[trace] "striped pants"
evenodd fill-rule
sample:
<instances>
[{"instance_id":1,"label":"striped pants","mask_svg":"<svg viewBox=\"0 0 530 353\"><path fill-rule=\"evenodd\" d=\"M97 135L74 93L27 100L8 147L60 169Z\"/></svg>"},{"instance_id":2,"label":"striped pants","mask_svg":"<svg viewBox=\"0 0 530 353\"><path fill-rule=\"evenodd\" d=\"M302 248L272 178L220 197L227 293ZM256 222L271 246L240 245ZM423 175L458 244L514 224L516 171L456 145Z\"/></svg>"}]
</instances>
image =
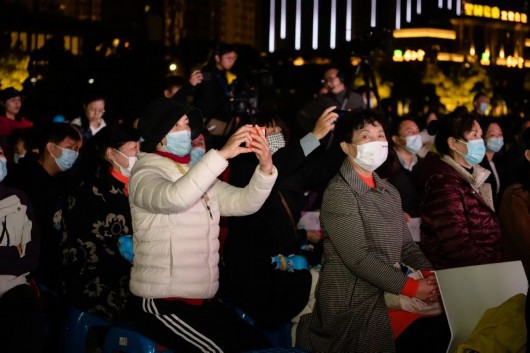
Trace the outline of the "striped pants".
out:
<instances>
[{"instance_id":1,"label":"striped pants","mask_svg":"<svg viewBox=\"0 0 530 353\"><path fill-rule=\"evenodd\" d=\"M190 305L180 301L174 301L159 299L150 299L134 297L129 301L135 314L135 325L141 333L162 345L177 352L231 353L254 349L270 347L270 343L264 336L241 319L231 310L218 300L207 301L200 305Z\"/></svg>"}]
</instances>

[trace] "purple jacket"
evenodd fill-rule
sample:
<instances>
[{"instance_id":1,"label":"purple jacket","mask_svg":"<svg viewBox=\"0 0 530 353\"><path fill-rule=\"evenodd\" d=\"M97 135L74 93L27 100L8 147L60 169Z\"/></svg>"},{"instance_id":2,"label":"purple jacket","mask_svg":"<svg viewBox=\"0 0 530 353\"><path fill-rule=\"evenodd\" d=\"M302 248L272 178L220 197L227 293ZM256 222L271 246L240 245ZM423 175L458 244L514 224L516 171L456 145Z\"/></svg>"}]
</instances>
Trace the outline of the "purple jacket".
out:
<instances>
[{"instance_id":1,"label":"purple jacket","mask_svg":"<svg viewBox=\"0 0 530 353\"><path fill-rule=\"evenodd\" d=\"M436 269L441 269L493 263L501 261L500 239L500 225L497 217L493 209L491 197L491 187L484 183L490 172L479 166L474 167L473 175L468 173L447 156L439 156L430 152L425 159L424 170L425 194L422 207L421 242L419 246Z\"/></svg>"}]
</instances>

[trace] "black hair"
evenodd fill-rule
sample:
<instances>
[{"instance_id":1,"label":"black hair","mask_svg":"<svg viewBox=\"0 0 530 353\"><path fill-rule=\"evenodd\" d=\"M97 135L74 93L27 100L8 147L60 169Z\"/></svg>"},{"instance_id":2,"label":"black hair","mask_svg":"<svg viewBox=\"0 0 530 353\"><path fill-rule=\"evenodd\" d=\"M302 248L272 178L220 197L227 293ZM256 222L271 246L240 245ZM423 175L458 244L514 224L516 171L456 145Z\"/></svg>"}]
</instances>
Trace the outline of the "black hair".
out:
<instances>
[{"instance_id":1,"label":"black hair","mask_svg":"<svg viewBox=\"0 0 530 353\"><path fill-rule=\"evenodd\" d=\"M344 142L351 143L352 141L354 131L362 129L365 126L369 124L375 126L378 122L384 129L385 124L382 116L374 111L370 110L357 110L345 115L337 120L336 124L335 133L338 142Z\"/></svg>"},{"instance_id":2,"label":"black hair","mask_svg":"<svg viewBox=\"0 0 530 353\"><path fill-rule=\"evenodd\" d=\"M99 131L83 148L80 153L78 175L82 179L93 175L97 173L102 177L109 176L112 165L106 158L107 149L110 148L118 150L127 142L139 140L139 135L137 131L131 127L115 124L108 125Z\"/></svg>"},{"instance_id":3,"label":"black hair","mask_svg":"<svg viewBox=\"0 0 530 353\"><path fill-rule=\"evenodd\" d=\"M481 120L479 123L483 132L484 137L485 136L488 128L489 128L490 125L494 123L498 125L502 129L500 130L504 130L501 123L498 119L484 118L485 119L481 119Z\"/></svg>"},{"instance_id":4,"label":"black hair","mask_svg":"<svg viewBox=\"0 0 530 353\"><path fill-rule=\"evenodd\" d=\"M224 55L233 52L237 52L236 49L236 47L234 45L223 42L219 42L215 47L213 53L213 55L223 56Z\"/></svg>"},{"instance_id":5,"label":"black hair","mask_svg":"<svg viewBox=\"0 0 530 353\"><path fill-rule=\"evenodd\" d=\"M102 92L98 91L91 91L85 95L82 102L83 106L83 109L80 115L81 125L81 126L84 130L89 129L89 123L88 119L86 115L86 109L90 103L95 101L99 101L101 100L105 102L106 101L105 97Z\"/></svg>"},{"instance_id":6,"label":"black hair","mask_svg":"<svg viewBox=\"0 0 530 353\"><path fill-rule=\"evenodd\" d=\"M438 120L437 131L436 133L435 146L438 152L442 154L449 155L450 149L447 141L450 136L458 140L462 140L467 141L465 134L472 130L476 118L466 111L456 110L454 112Z\"/></svg>"},{"instance_id":7,"label":"black hair","mask_svg":"<svg viewBox=\"0 0 530 353\"><path fill-rule=\"evenodd\" d=\"M210 67L215 66L216 63L215 59L216 54L220 57L221 57L226 54L233 52L237 53L236 47L234 45L223 42L218 42L215 46L210 52L208 59L205 66L209 66Z\"/></svg>"},{"instance_id":8,"label":"black hair","mask_svg":"<svg viewBox=\"0 0 530 353\"><path fill-rule=\"evenodd\" d=\"M53 123L44 128L43 138L42 140L43 144L42 147L49 142L56 144L61 143L64 139L69 138L75 141L81 141L81 136L79 130L67 123Z\"/></svg>"},{"instance_id":9,"label":"black hair","mask_svg":"<svg viewBox=\"0 0 530 353\"><path fill-rule=\"evenodd\" d=\"M413 116L409 115L408 115L401 117L402 118L397 117L393 119L392 120L390 124L390 137L393 136L399 136L399 130L401 126L401 124L405 121L411 121L417 124L416 120Z\"/></svg>"},{"instance_id":10,"label":"black hair","mask_svg":"<svg viewBox=\"0 0 530 353\"><path fill-rule=\"evenodd\" d=\"M263 113L257 114L251 116L247 121L248 124L256 125L260 126L271 127L274 125L280 127L285 140L287 145L289 143L291 135L291 131L287 123L282 119L281 119L279 115L272 113Z\"/></svg>"}]
</instances>

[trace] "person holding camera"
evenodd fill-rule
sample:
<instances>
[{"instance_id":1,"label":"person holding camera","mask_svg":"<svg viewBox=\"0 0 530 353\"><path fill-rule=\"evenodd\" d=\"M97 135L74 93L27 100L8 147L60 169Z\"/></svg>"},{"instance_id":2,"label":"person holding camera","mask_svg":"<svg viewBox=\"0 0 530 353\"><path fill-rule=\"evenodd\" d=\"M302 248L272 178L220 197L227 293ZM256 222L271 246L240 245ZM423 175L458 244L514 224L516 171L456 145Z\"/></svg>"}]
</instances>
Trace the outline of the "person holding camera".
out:
<instances>
[{"instance_id":1,"label":"person holding camera","mask_svg":"<svg viewBox=\"0 0 530 353\"><path fill-rule=\"evenodd\" d=\"M208 121L215 119L216 123L216 129L212 132L223 135L225 132L221 126L226 127L233 117L231 103L232 93L232 89L227 77L227 73L234 65L237 59L237 55L235 47L224 43L220 43L215 48L205 67L201 70L202 74L202 82L196 86L194 93L194 100L193 104L200 109Z\"/></svg>"},{"instance_id":2,"label":"person holding camera","mask_svg":"<svg viewBox=\"0 0 530 353\"><path fill-rule=\"evenodd\" d=\"M210 149L197 163L189 164L192 141L200 134L204 118L197 108L177 104L172 99L158 98L148 106L139 123L139 133L142 138L140 158L133 168L129 184L129 196L133 226L134 259L131 273L130 288L133 295L131 303L137 314L135 322L145 335L176 352L233 352L270 346L268 340L249 326L232 311L215 298L219 285L219 216L240 216L252 214L260 208L269 195L278 175L272 159L266 136L257 133L255 127L248 125L240 127L220 150ZM217 177L228 167L228 160L243 153L254 153L259 162L249 183L245 187L237 188L221 181Z\"/></svg>"},{"instance_id":3,"label":"person holding camera","mask_svg":"<svg viewBox=\"0 0 530 353\"><path fill-rule=\"evenodd\" d=\"M298 116L298 122L303 134L310 132L318 119L325 109L331 106L335 106L341 110L353 111L363 107L363 103L361 95L348 88L348 80L345 74L336 66L330 66L324 73L321 81L326 93L319 95L300 110Z\"/></svg>"}]
</instances>

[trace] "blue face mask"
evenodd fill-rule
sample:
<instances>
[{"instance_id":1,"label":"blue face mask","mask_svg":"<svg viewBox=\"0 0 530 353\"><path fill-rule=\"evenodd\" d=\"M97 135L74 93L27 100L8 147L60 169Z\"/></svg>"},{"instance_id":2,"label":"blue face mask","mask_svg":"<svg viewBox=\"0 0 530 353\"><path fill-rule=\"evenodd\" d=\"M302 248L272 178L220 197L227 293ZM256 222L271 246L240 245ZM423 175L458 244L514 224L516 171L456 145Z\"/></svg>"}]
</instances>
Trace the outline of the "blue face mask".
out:
<instances>
[{"instance_id":1,"label":"blue face mask","mask_svg":"<svg viewBox=\"0 0 530 353\"><path fill-rule=\"evenodd\" d=\"M498 137L500 138L491 138L487 139L487 142L486 147L488 152L495 152L495 153L500 151L504 144L504 141L502 137Z\"/></svg>"},{"instance_id":2,"label":"blue face mask","mask_svg":"<svg viewBox=\"0 0 530 353\"><path fill-rule=\"evenodd\" d=\"M61 147L55 144L55 146L59 148L62 152L60 157L56 157L52 155L54 158L61 171L65 171L71 168L76 160L78 155L79 154L75 151L70 149L64 148Z\"/></svg>"},{"instance_id":3,"label":"blue face mask","mask_svg":"<svg viewBox=\"0 0 530 353\"><path fill-rule=\"evenodd\" d=\"M423 145L422 138L420 134L416 134L416 135L407 136L406 138L406 142L405 149L410 152L410 153L415 154L421 149Z\"/></svg>"},{"instance_id":4,"label":"blue face mask","mask_svg":"<svg viewBox=\"0 0 530 353\"><path fill-rule=\"evenodd\" d=\"M7 159L4 157L0 157L0 182L4 180L4 179L7 175Z\"/></svg>"},{"instance_id":5,"label":"blue face mask","mask_svg":"<svg viewBox=\"0 0 530 353\"><path fill-rule=\"evenodd\" d=\"M461 154L469 165L474 166L480 163L483 159L485 155L486 149L483 139L472 140L467 142L461 141L466 144L468 150L467 154L463 154L458 151L457 152Z\"/></svg>"},{"instance_id":6,"label":"blue face mask","mask_svg":"<svg viewBox=\"0 0 530 353\"><path fill-rule=\"evenodd\" d=\"M186 130L181 130L183 131L171 132L166 135L167 142L165 146L166 151L172 154L179 156L185 156L189 154L191 150L191 132Z\"/></svg>"},{"instance_id":7,"label":"blue face mask","mask_svg":"<svg viewBox=\"0 0 530 353\"><path fill-rule=\"evenodd\" d=\"M192 148L190 154L190 163L193 164L197 163L205 154L205 150L199 147L194 147L196 148Z\"/></svg>"},{"instance_id":8,"label":"blue face mask","mask_svg":"<svg viewBox=\"0 0 530 353\"><path fill-rule=\"evenodd\" d=\"M480 102L479 109L482 113L482 114L486 114L485 113L488 109L489 108L489 104L485 102L481 103Z\"/></svg>"}]
</instances>

